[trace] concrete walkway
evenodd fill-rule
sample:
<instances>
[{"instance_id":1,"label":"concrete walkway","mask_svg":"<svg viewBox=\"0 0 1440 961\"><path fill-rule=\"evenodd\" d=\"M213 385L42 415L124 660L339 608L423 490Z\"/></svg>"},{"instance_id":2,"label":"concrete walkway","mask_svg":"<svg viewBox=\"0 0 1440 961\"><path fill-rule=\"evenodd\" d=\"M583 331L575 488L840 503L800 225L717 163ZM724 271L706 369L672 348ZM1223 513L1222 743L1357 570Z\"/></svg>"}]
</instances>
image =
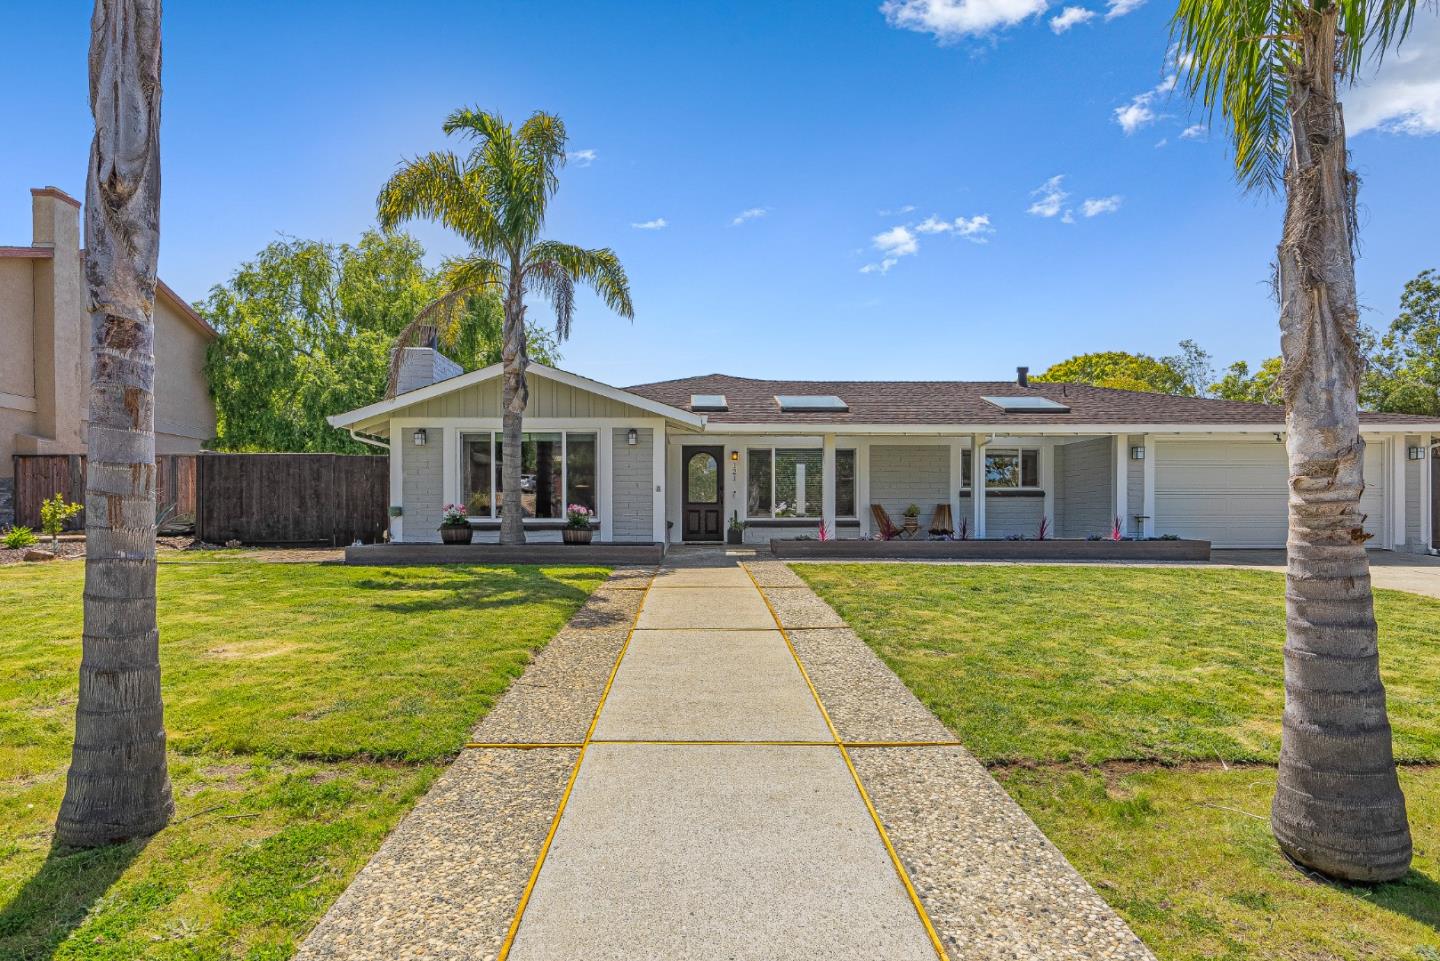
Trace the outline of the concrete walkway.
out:
<instances>
[{"instance_id":1,"label":"concrete walkway","mask_svg":"<svg viewBox=\"0 0 1440 961\"><path fill-rule=\"evenodd\" d=\"M300 949L300 959L469 958L504 961L766 959L929 961L940 959L1152 959L1148 951L979 765L821 600L785 566L740 552L677 549L654 576L619 571L477 728L473 746L400 827Z\"/></svg>"}]
</instances>

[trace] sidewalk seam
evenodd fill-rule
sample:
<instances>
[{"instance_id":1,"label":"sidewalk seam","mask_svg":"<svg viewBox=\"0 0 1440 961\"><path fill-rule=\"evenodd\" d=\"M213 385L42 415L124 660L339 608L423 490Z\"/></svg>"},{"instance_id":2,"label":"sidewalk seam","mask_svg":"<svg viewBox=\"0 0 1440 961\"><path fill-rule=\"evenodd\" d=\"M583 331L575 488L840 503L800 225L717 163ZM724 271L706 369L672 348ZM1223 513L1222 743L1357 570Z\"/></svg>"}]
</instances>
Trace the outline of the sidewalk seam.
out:
<instances>
[{"instance_id":1,"label":"sidewalk seam","mask_svg":"<svg viewBox=\"0 0 1440 961\"><path fill-rule=\"evenodd\" d=\"M895 848L848 752L836 728L773 605L747 564L739 563L765 604L820 712L834 740L834 746L838 749L903 886L939 960L950 961L947 952ZM505 961L503 952L499 961Z\"/></svg>"}]
</instances>

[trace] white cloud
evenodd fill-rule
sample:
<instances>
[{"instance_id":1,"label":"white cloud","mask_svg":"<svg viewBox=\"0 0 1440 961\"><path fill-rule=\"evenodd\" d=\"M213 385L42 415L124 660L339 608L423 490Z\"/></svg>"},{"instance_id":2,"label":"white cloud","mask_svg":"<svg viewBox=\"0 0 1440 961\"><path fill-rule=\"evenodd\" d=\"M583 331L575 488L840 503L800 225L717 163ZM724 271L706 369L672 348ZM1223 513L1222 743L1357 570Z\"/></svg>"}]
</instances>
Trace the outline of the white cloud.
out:
<instances>
[{"instance_id":1,"label":"white cloud","mask_svg":"<svg viewBox=\"0 0 1440 961\"><path fill-rule=\"evenodd\" d=\"M764 217L768 214L770 208L760 207L752 207L741 212L734 217L731 222L731 226L738 226L748 221Z\"/></svg>"},{"instance_id":2,"label":"white cloud","mask_svg":"<svg viewBox=\"0 0 1440 961\"><path fill-rule=\"evenodd\" d=\"M1195 124L1187 127L1178 135L1183 139L1202 139L1208 134L1208 128L1203 124Z\"/></svg>"},{"instance_id":3,"label":"white cloud","mask_svg":"<svg viewBox=\"0 0 1440 961\"><path fill-rule=\"evenodd\" d=\"M1061 213L1065 201L1069 195L1061 186L1064 178L1064 174L1053 176L1030 194L1040 198L1030 205L1027 212L1033 215L1046 218L1051 218Z\"/></svg>"},{"instance_id":4,"label":"white cloud","mask_svg":"<svg viewBox=\"0 0 1440 961\"><path fill-rule=\"evenodd\" d=\"M1153 107L1157 99L1173 90L1177 82L1177 75L1171 72L1155 88L1135 96L1128 104L1114 109L1115 120L1128 135L1156 121L1160 117Z\"/></svg>"},{"instance_id":5,"label":"white cloud","mask_svg":"<svg viewBox=\"0 0 1440 961\"><path fill-rule=\"evenodd\" d=\"M877 211L877 215L884 217L907 214L912 212L917 208L912 204L907 204L893 210L887 209Z\"/></svg>"},{"instance_id":6,"label":"white cloud","mask_svg":"<svg viewBox=\"0 0 1440 961\"><path fill-rule=\"evenodd\" d=\"M1351 135L1374 129L1391 133L1426 135L1440 133L1440 18L1419 11L1410 34L1396 52L1387 56L1374 76L1343 95L1347 130Z\"/></svg>"},{"instance_id":7,"label":"white cloud","mask_svg":"<svg viewBox=\"0 0 1440 961\"><path fill-rule=\"evenodd\" d=\"M579 167L589 167L597 158L597 150L588 148L570 152L566 154L567 161Z\"/></svg>"},{"instance_id":8,"label":"white cloud","mask_svg":"<svg viewBox=\"0 0 1440 961\"><path fill-rule=\"evenodd\" d=\"M1154 145L1156 149L1161 149L1167 146L1169 142L1168 138L1163 137Z\"/></svg>"},{"instance_id":9,"label":"white cloud","mask_svg":"<svg viewBox=\"0 0 1440 961\"><path fill-rule=\"evenodd\" d=\"M668 222L665 218L661 217L646 221L631 224L632 228L644 230L657 230L662 229L668 226Z\"/></svg>"},{"instance_id":10,"label":"white cloud","mask_svg":"<svg viewBox=\"0 0 1440 961\"><path fill-rule=\"evenodd\" d=\"M1126 15L1143 6L1146 0L1108 0L1105 20L1111 20Z\"/></svg>"},{"instance_id":11,"label":"white cloud","mask_svg":"<svg viewBox=\"0 0 1440 961\"><path fill-rule=\"evenodd\" d=\"M877 263L866 264L860 268L860 272L864 274L874 274L872 273L886 274L894 266L898 263L898 259L894 258L885 258Z\"/></svg>"},{"instance_id":12,"label":"white cloud","mask_svg":"<svg viewBox=\"0 0 1440 961\"><path fill-rule=\"evenodd\" d=\"M1051 18L1049 23L1052 30L1056 35L1061 34L1078 25L1083 24L1091 20L1096 16L1095 12L1087 8L1079 6L1067 6L1057 15Z\"/></svg>"},{"instance_id":13,"label":"white cloud","mask_svg":"<svg viewBox=\"0 0 1440 961\"><path fill-rule=\"evenodd\" d=\"M919 248L917 239L912 231L907 227L900 224L890 229L874 236L872 240L873 246L883 254L892 257L899 257L917 254Z\"/></svg>"},{"instance_id":14,"label":"white cloud","mask_svg":"<svg viewBox=\"0 0 1440 961\"><path fill-rule=\"evenodd\" d=\"M1089 198L1082 202L1081 211L1085 217L1090 218L1098 215L1112 213L1118 210L1123 200L1122 195L1112 195L1104 198Z\"/></svg>"},{"instance_id":15,"label":"white cloud","mask_svg":"<svg viewBox=\"0 0 1440 961\"><path fill-rule=\"evenodd\" d=\"M934 35L942 43L951 43L968 36L982 36L993 31L1014 25L1045 10L1049 0L885 0L880 9L891 26Z\"/></svg>"},{"instance_id":16,"label":"white cloud","mask_svg":"<svg viewBox=\"0 0 1440 961\"><path fill-rule=\"evenodd\" d=\"M987 235L995 233L987 214L981 214L970 218L958 217L952 221L941 220L932 215L914 227L915 231L924 234L952 233L976 243L988 243Z\"/></svg>"}]
</instances>

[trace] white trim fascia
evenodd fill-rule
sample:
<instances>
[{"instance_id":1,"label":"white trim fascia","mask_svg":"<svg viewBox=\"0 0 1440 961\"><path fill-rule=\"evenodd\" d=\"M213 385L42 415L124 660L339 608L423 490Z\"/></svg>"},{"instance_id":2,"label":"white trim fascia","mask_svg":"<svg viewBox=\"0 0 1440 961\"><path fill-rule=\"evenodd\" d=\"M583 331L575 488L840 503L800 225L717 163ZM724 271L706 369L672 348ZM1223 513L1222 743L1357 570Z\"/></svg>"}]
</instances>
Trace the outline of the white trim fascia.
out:
<instances>
[{"instance_id":1,"label":"white trim fascia","mask_svg":"<svg viewBox=\"0 0 1440 961\"><path fill-rule=\"evenodd\" d=\"M1044 494L1042 516L1048 519L1050 536L1055 538L1055 499L1054 444L1047 441L1041 444L1039 458L1039 475L1040 487Z\"/></svg>"},{"instance_id":2,"label":"white trim fascia","mask_svg":"<svg viewBox=\"0 0 1440 961\"><path fill-rule=\"evenodd\" d=\"M1091 435L1108 436L1150 433L1243 435L1285 433L1284 423L1239 425L1214 423L1190 424L1161 424L1140 422L1132 424L943 424L930 425L910 424L852 424L818 423L801 425L765 423L747 424L724 423L707 425L704 433L741 435L762 434L795 435L797 429L812 431L815 437L828 432L852 435L911 435L922 436L942 434L965 435L983 433L996 436L1047 435ZM1402 425L1364 423L1361 432L1375 434L1402 431L1415 432L1426 424Z\"/></svg>"},{"instance_id":3,"label":"white trim fascia","mask_svg":"<svg viewBox=\"0 0 1440 961\"><path fill-rule=\"evenodd\" d=\"M326 417L327 422L338 428L345 428L374 417L475 385L503 374L503 363L493 365L441 381L347 412ZM704 416L667 405L575 374L532 362L526 368L527 376L532 374L616 401L698 430L704 429L707 420Z\"/></svg>"},{"instance_id":4,"label":"white trim fascia","mask_svg":"<svg viewBox=\"0 0 1440 961\"><path fill-rule=\"evenodd\" d=\"M1420 511L1421 533L1421 544L1428 550L1434 550L1432 507L1433 499L1433 461L1432 446L1433 434L1420 434L1420 442L1426 454L1421 464Z\"/></svg>"}]
</instances>

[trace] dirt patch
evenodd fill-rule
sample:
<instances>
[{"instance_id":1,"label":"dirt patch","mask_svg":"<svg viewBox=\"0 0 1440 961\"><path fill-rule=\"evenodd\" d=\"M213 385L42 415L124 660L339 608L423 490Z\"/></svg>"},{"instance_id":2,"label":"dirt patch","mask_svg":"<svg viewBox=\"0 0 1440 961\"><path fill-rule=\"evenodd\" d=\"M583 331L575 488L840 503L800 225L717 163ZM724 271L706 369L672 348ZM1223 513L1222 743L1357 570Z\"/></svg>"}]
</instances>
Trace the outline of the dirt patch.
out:
<instances>
[{"instance_id":1,"label":"dirt patch","mask_svg":"<svg viewBox=\"0 0 1440 961\"><path fill-rule=\"evenodd\" d=\"M43 537L32 548L18 549L10 549L0 548L0 565L7 564L22 563L26 550L35 549L48 551L56 554L59 559L70 559L83 557L85 550L84 542L66 539L61 541L57 548L51 545L48 538Z\"/></svg>"}]
</instances>

